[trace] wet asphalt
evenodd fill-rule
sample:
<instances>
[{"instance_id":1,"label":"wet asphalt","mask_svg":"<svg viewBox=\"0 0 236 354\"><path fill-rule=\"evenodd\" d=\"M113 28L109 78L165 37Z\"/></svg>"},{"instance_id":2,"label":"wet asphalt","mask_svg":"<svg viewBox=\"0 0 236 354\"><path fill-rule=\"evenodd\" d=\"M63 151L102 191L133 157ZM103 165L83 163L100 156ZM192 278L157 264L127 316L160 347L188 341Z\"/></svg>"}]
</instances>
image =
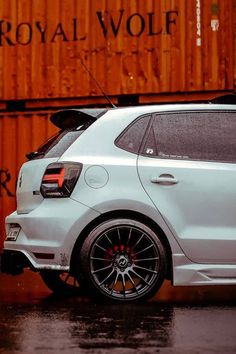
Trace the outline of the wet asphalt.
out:
<instances>
[{"instance_id":1,"label":"wet asphalt","mask_svg":"<svg viewBox=\"0 0 236 354\"><path fill-rule=\"evenodd\" d=\"M0 353L23 353L27 354L38 353L115 353L119 354L126 353L181 353L185 354L208 353L236 353L236 301L232 292L230 298L219 298L215 300L200 298L190 301L183 300L177 302L173 299L163 300L155 299L147 303L131 305L112 305L97 303L84 296L61 298L56 297L44 289L40 288L22 289L22 283L18 283L19 289L8 284L3 292L3 285L7 283L5 277L1 283L0 300Z\"/></svg>"},{"instance_id":2,"label":"wet asphalt","mask_svg":"<svg viewBox=\"0 0 236 354\"><path fill-rule=\"evenodd\" d=\"M0 353L7 353L135 353L236 353L236 308L231 306L174 306L170 304L159 304L155 302L141 305L104 305L85 302L82 298L62 300L49 297L35 304L18 304L9 303L0 305L1 322L0 327Z\"/></svg>"}]
</instances>

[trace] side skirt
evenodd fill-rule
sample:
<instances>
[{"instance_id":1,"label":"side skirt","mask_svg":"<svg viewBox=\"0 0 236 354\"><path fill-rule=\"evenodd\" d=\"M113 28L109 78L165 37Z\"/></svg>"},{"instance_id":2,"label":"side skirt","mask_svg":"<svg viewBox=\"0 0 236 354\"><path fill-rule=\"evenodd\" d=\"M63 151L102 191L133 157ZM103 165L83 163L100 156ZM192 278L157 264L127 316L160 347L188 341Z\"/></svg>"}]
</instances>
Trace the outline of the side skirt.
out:
<instances>
[{"instance_id":1,"label":"side skirt","mask_svg":"<svg viewBox=\"0 0 236 354\"><path fill-rule=\"evenodd\" d=\"M225 285L236 284L236 264L200 264L191 262L185 255L181 254L172 254L173 264L173 285L178 286L218 285Z\"/></svg>"}]
</instances>

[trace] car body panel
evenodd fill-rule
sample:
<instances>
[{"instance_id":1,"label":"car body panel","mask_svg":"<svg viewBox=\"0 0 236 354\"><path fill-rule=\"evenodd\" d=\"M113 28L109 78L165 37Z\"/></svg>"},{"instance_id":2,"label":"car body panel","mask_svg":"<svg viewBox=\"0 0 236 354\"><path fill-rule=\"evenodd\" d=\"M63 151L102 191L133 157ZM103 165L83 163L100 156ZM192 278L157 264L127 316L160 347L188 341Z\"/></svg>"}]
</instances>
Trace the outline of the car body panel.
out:
<instances>
[{"instance_id":1,"label":"car body panel","mask_svg":"<svg viewBox=\"0 0 236 354\"><path fill-rule=\"evenodd\" d=\"M79 235L86 226L89 223L100 215L97 211L69 198L66 199L46 199L34 210L26 214L21 214L13 213L6 218L6 231L7 235L11 224L17 224L21 226L21 231L16 241L12 242L6 240L4 244L4 248L10 250L22 250L33 262L34 267L37 269L48 268L55 269L56 264L61 269L69 269L70 261L72 250ZM33 253L52 253L56 256L51 260L36 259Z\"/></svg>"},{"instance_id":2,"label":"car body panel","mask_svg":"<svg viewBox=\"0 0 236 354\"><path fill-rule=\"evenodd\" d=\"M236 264L203 264L190 261L185 255L177 254L173 254L172 258L173 262L173 285L180 286L188 286L211 285L232 285L236 284Z\"/></svg>"},{"instance_id":3,"label":"car body panel","mask_svg":"<svg viewBox=\"0 0 236 354\"><path fill-rule=\"evenodd\" d=\"M17 184L17 214L23 214L28 213L36 208L43 202L43 198L40 192L40 187L43 175L46 169L49 164L58 160L57 158L49 158L47 159L38 159L31 161L29 161L23 164L20 170L18 179Z\"/></svg>"},{"instance_id":4,"label":"car body panel","mask_svg":"<svg viewBox=\"0 0 236 354\"><path fill-rule=\"evenodd\" d=\"M140 178L145 189L176 236L180 245L188 258L199 263L236 263L236 188L233 183L236 177L236 165L232 164L207 162L169 160L139 156L138 167ZM164 185L152 182L153 179L164 174L173 175L178 183L171 185Z\"/></svg>"}]
</instances>

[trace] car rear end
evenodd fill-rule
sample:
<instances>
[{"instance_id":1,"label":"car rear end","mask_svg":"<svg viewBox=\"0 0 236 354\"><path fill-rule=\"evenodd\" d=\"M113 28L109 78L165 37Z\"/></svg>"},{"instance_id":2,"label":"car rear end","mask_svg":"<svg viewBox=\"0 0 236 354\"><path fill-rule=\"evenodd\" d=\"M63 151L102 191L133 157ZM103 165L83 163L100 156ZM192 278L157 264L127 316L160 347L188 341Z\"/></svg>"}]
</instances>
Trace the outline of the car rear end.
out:
<instances>
[{"instance_id":1,"label":"car rear end","mask_svg":"<svg viewBox=\"0 0 236 354\"><path fill-rule=\"evenodd\" d=\"M13 274L20 274L26 266L38 270L44 269L63 270L69 270L71 246L66 244L66 235L74 239L78 236L72 227L77 221L80 215L80 223L76 228L78 233L83 229L88 221L99 214L70 197L82 170L82 164L78 162L58 161L65 152L96 119L105 114L106 109L85 111L69 110L59 112L53 115L51 121L60 129L58 133L34 152L27 154L29 161L23 164L20 170L17 183L17 210L6 218L6 237L1 264L1 272Z\"/></svg>"}]
</instances>

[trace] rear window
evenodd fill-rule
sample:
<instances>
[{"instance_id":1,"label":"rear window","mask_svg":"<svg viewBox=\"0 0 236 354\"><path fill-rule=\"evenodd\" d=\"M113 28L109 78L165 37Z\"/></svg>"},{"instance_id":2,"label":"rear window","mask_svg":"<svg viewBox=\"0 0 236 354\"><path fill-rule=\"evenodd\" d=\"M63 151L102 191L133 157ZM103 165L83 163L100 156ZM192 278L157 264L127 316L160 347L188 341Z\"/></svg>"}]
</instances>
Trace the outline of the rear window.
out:
<instances>
[{"instance_id":1,"label":"rear window","mask_svg":"<svg viewBox=\"0 0 236 354\"><path fill-rule=\"evenodd\" d=\"M63 154L73 143L84 131L91 123L89 122L87 123L82 125L76 128L68 129L59 131L57 134L52 137L38 148L37 151L27 154L26 157L31 160L31 159L52 158L57 157L61 157Z\"/></svg>"},{"instance_id":2,"label":"rear window","mask_svg":"<svg viewBox=\"0 0 236 354\"><path fill-rule=\"evenodd\" d=\"M38 150L39 153L44 153L40 156L43 156L47 158L56 157L60 157L72 144L82 133L84 131L78 130L80 131L74 130L65 130L61 132L60 132L40 147Z\"/></svg>"}]
</instances>

